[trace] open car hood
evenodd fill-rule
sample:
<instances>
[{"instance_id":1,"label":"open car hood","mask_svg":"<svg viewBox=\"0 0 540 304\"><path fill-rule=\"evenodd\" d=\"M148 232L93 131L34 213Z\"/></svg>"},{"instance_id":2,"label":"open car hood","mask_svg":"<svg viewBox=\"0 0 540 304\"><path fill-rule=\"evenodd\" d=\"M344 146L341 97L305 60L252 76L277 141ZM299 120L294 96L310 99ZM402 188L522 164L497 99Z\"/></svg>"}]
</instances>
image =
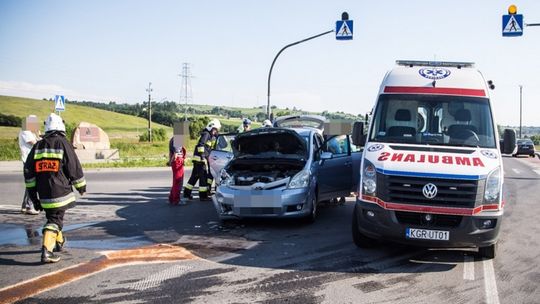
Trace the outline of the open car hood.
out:
<instances>
[{"instance_id":1,"label":"open car hood","mask_svg":"<svg viewBox=\"0 0 540 304\"><path fill-rule=\"evenodd\" d=\"M274 124L276 127L295 128L302 128L309 127L318 129L322 132L324 129L324 123L327 121L325 117L317 115L290 115L286 116L276 117Z\"/></svg>"},{"instance_id":2,"label":"open car hood","mask_svg":"<svg viewBox=\"0 0 540 304\"><path fill-rule=\"evenodd\" d=\"M293 130L282 128L260 128L248 132L239 134L232 143L234 158L297 158L307 159L307 146L306 142L298 133Z\"/></svg>"}]
</instances>

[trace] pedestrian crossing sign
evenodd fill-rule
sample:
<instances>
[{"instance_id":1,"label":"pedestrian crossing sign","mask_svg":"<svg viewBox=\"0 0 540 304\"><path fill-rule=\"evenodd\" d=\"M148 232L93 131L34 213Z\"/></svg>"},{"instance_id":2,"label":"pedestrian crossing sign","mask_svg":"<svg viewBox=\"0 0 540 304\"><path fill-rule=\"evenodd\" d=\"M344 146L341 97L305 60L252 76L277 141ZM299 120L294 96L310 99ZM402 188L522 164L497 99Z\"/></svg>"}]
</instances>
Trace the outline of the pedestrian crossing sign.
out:
<instances>
[{"instance_id":1,"label":"pedestrian crossing sign","mask_svg":"<svg viewBox=\"0 0 540 304\"><path fill-rule=\"evenodd\" d=\"M55 111L65 111L65 97L62 95L56 95L55 98Z\"/></svg>"},{"instance_id":2,"label":"pedestrian crossing sign","mask_svg":"<svg viewBox=\"0 0 540 304\"><path fill-rule=\"evenodd\" d=\"M338 20L340 21L336 21L336 40L352 40L353 38L353 20Z\"/></svg>"},{"instance_id":3,"label":"pedestrian crossing sign","mask_svg":"<svg viewBox=\"0 0 540 304\"><path fill-rule=\"evenodd\" d=\"M509 37L522 36L523 34L523 15L521 14L510 14L506 15L502 15L502 33L503 37Z\"/></svg>"}]
</instances>

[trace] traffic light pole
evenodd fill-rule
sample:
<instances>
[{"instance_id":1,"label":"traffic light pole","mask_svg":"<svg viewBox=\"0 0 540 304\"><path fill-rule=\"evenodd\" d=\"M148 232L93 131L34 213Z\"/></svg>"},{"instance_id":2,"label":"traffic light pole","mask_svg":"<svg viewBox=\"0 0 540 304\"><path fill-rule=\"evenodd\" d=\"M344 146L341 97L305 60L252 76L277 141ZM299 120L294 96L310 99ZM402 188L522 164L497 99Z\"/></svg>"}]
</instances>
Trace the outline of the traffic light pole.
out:
<instances>
[{"instance_id":1,"label":"traffic light pole","mask_svg":"<svg viewBox=\"0 0 540 304\"><path fill-rule=\"evenodd\" d=\"M271 119L270 102L270 88L272 71L276 61L280 54L286 49L292 46L311 40L328 34L334 32L334 30L330 30L307 38L287 45L280 50L275 57L271 65L269 72L267 86L267 113L268 119L272 120Z\"/></svg>"}]
</instances>

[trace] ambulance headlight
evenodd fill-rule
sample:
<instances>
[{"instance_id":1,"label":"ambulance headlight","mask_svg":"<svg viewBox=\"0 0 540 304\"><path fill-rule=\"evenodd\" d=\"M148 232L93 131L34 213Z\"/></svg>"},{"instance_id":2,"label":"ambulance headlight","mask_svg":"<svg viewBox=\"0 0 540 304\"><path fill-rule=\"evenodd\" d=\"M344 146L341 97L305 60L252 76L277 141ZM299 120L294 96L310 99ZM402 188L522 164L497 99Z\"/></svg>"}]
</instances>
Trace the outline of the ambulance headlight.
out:
<instances>
[{"instance_id":1,"label":"ambulance headlight","mask_svg":"<svg viewBox=\"0 0 540 304\"><path fill-rule=\"evenodd\" d=\"M486 180L485 190L484 197L484 202L487 203L497 203L499 199L500 194L501 178L501 172L500 167L498 167L489 174Z\"/></svg>"},{"instance_id":2,"label":"ambulance headlight","mask_svg":"<svg viewBox=\"0 0 540 304\"><path fill-rule=\"evenodd\" d=\"M229 175L225 169L222 169L220 172L220 180L219 185L233 185L234 183L234 179Z\"/></svg>"},{"instance_id":3,"label":"ambulance headlight","mask_svg":"<svg viewBox=\"0 0 540 304\"><path fill-rule=\"evenodd\" d=\"M376 183L376 177L377 175L375 166L370 162L366 160L364 160L364 166L362 172L363 173L362 180L362 187L363 193L373 195L375 195L377 186Z\"/></svg>"}]
</instances>

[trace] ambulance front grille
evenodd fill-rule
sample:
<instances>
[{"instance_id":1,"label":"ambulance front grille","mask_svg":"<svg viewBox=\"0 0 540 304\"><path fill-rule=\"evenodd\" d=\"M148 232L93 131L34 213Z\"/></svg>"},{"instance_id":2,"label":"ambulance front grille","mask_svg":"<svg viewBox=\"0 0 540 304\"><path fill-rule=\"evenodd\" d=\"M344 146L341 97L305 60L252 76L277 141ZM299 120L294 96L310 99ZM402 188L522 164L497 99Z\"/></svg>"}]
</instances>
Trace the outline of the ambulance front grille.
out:
<instances>
[{"instance_id":1,"label":"ambulance front grille","mask_svg":"<svg viewBox=\"0 0 540 304\"><path fill-rule=\"evenodd\" d=\"M382 200L395 203L454 207L473 207L481 205L484 191L484 180L468 180L446 179L439 179L420 177L413 177L386 175L380 174L378 180L378 195ZM431 183L437 186L437 195L431 199L424 197L422 189L427 183Z\"/></svg>"}]
</instances>

